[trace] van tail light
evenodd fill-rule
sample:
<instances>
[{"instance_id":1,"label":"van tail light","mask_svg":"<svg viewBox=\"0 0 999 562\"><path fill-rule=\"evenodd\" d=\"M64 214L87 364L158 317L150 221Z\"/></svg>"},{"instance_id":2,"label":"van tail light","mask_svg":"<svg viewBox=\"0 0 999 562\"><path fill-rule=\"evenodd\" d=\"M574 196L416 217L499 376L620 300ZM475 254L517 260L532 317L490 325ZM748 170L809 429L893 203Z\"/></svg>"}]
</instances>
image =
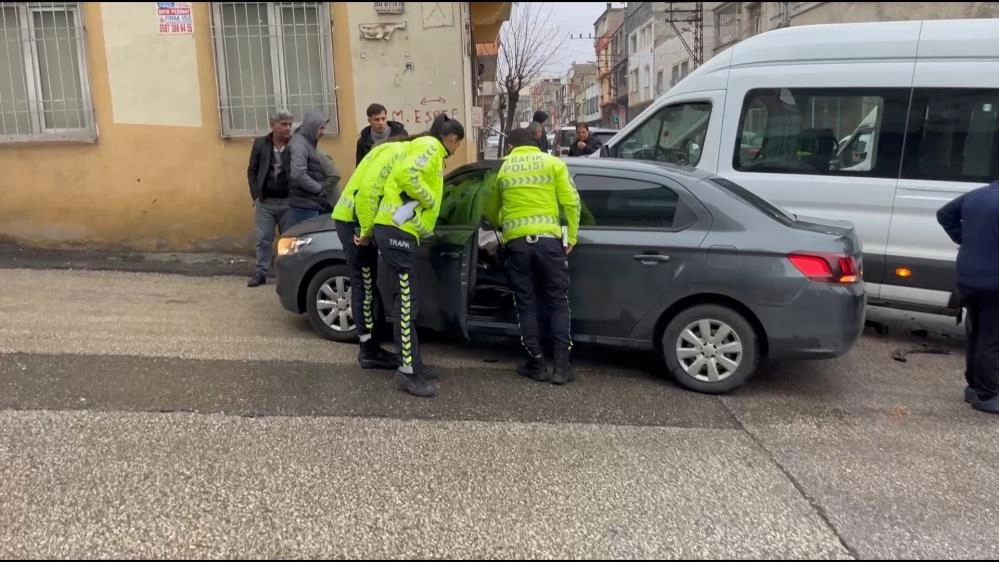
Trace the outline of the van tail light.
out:
<instances>
[{"instance_id":1,"label":"van tail light","mask_svg":"<svg viewBox=\"0 0 999 562\"><path fill-rule=\"evenodd\" d=\"M806 277L813 281L843 284L850 284L859 282L862 276L855 258L847 255L834 255L799 253L788 254L789 261Z\"/></svg>"}]
</instances>

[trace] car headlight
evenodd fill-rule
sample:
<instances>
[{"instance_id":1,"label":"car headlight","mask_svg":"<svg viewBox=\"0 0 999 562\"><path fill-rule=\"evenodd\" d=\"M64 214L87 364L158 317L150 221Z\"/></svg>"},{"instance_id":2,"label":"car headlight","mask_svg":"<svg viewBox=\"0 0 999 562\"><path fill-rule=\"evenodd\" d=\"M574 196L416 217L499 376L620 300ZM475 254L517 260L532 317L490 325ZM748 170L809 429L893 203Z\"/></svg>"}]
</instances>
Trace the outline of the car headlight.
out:
<instances>
[{"instance_id":1,"label":"car headlight","mask_svg":"<svg viewBox=\"0 0 999 562\"><path fill-rule=\"evenodd\" d=\"M278 255L281 256L293 255L299 252L301 248L311 243L312 241L311 237L283 237L279 239L278 246Z\"/></svg>"}]
</instances>

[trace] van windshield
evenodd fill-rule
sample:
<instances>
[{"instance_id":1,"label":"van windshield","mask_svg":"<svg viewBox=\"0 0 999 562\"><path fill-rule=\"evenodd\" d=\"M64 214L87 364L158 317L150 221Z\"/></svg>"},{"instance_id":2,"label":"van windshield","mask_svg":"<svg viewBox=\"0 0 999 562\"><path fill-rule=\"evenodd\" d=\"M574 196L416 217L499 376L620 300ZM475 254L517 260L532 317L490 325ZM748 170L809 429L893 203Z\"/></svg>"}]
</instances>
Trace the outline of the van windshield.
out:
<instances>
[{"instance_id":1,"label":"van windshield","mask_svg":"<svg viewBox=\"0 0 999 562\"><path fill-rule=\"evenodd\" d=\"M780 209L743 187L729 180L718 177L713 177L708 180L717 185L741 200L777 221L783 224L790 226L796 221L796 217Z\"/></svg>"}]
</instances>

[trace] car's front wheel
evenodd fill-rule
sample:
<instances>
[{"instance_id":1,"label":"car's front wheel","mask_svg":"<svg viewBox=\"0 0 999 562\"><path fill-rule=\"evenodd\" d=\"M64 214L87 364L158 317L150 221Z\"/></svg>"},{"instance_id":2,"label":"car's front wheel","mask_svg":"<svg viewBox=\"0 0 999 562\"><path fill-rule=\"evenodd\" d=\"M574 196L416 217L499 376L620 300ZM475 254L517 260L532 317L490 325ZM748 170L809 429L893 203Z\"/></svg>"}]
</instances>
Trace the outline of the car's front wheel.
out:
<instances>
[{"instance_id":1,"label":"car's front wheel","mask_svg":"<svg viewBox=\"0 0 999 562\"><path fill-rule=\"evenodd\" d=\"M759 348L757 335L751 324L739 313L727 307L716 305L695 305L676 314L665 328L662 339L662 349L666 366L669 372L682 386L699 392L716 394L729 392L743 385L755 372L759 363Z\"/></svg>"},{"instance_id":2,"label":"car's front wheel","mask_svg":"<svg viewBox=\"0 0 999 562\"><path fill-rule=\"evenodd\" d=\"M323 268L314 275L309 283L305 297L306 301L307 316L314 329L324 338L339 342L357 342L358 334L351 307L351 288L349 267L345 264L337 264Z\"/></svg>"}]
</instances>

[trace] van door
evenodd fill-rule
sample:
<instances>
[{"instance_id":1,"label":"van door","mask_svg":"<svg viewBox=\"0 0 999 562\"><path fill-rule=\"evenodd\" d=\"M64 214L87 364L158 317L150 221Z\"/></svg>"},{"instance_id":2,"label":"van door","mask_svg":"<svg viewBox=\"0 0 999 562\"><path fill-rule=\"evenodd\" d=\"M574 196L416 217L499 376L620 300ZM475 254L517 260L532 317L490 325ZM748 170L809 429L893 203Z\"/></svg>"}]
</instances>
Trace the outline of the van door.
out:
<instances>
[{"instance_id":1,"label":"van door","mask_svg":"<svg viewBox=\"0 0 999 562\"><path fill-rule=\"evenodd\" d=\"M724 109L725 90L689 94L665 101L660 108L637 126L622 134L617 135L605 145L607 149L602 155L620 158L663 162L698 167L702 167L703 163L710 163L708 170L712 171L716 161L722 125L721 113Z\"/></svg>"},{"instance_id":2,"label":"van door","mask_svg":"<svg viewBox=\"0 0 999 562\"><path fill-rule=\"evenodd\" d=\"M885 276L885 252L901 156L914 65L913 61L838 64L805 64L776 68L745 67L731 70L728 103L717 172L790 213L851 222L855 225L863 246L863 272L870 298L878 299ZM855 141L848 138L872 122L869 136L858 134ZM840 147L845 136L853 146ZM736 142L750 138L751 145Z\"/></svg>"},{"instance_id":3,"label":"van door","mask_svg":"<svg viewBox=\"0 0 999 562\"><path fill-rule=\"evenodd\" d=\"M902 175L896 195L887 249L886 261L891 282L885 285L881 297L890 303L909 303L918 307L945 309L956 286L955 264L957 248L937 223L936 212L948 202L966 192L991 182L999 168L999 77L999 64L979 63L992 68L974 72L976 86L991 81L991 87L944 88L936 87L915 87L907 135ZM956 84L956 77L951 76L948 84Z\"/></svg>"}]
</instances>

